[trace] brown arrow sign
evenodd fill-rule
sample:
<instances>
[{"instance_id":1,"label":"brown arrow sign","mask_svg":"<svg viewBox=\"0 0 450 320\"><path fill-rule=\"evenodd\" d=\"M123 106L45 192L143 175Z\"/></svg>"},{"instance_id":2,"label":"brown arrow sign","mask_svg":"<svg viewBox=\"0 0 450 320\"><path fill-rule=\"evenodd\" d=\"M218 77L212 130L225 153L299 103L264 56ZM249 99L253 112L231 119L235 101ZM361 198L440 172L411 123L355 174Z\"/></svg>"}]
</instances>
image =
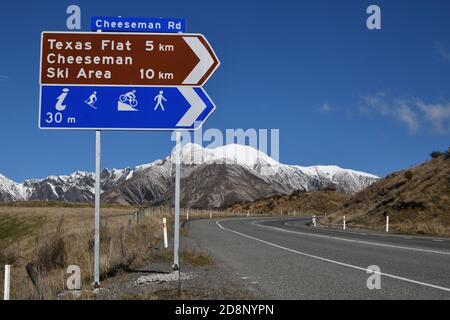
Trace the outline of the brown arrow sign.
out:
<instances>
[{"instance_id":1,"label":"brown arrow sign","mask_svg":"<svg viewBox=\"0 0 450 320\"><path fill-rule=\"evenodd\" d=\"M202 86L216 70L220 63L211 47L203 35L199 34L164 34L142 33L111 33L89 32L43 32L41 40L41 67L40 80L41 84L94 85L123 85L146 86Z\"/></svg>"}]
</instances>

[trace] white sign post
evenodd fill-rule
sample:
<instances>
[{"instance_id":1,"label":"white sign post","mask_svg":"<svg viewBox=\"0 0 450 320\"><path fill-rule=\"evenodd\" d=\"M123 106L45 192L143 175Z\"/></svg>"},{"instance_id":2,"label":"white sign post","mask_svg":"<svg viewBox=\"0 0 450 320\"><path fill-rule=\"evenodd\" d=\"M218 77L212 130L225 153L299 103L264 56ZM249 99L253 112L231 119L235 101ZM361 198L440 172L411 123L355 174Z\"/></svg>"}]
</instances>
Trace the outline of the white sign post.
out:
<instances>
[{"instance_id":1,"label":"white sign post","mask_svg":"<svg viewBox=\"0 0 450 320\"><path fill-rule=\"evenodd\" d=\"M389 231L389 217L387 214L386 219L386 233L390 232Z\"/></svg>"},{"instance_id":2,"label":"white sign post","mask_svg":"<svg viewBox=\"0 0 450 320\"><path fill-rule=\"evenodd\" d=\"M101 131L96 129L95 157L95 206L94 229L94 281L93 285L94 289L100 288L100 187L101 179L100 175L101 165ZM96 31L101 33L101 30Z\"/></svg>"},{"instance_id":3,"label":"white sign post","mask_svg":"<svg viewBox=\"0 0 450 320\"><path fill-rule=\"evenodd\" d=\"M100 177L101 155L101 131L97 130L96 133L96 149L95 153L96 157L95 162L95 217L94 226L95 230L94 243L94 288L100 288Z\"/></svg>"},{"instance_id":4,"label":"white sign post","mask_svg":"<svg viewBox=\"0 0 450 320\"><path fill-rule=\"evenodd\" d=\"M343 230L346 230L346 220L344 215L343 220Z\"/></svg>"},{"instance_id":5,"label":"white sign post","mask_svg":"<svg viewBox=\"0 0 450 320\"><path fill-rule=\"evenodd\" d=\"M178 131L176 131L176 147L175 154L176 152L175 169L175 206L174 229L174 257L173 270L175 271L179 270L179 230L180 208L180 188L181 162L180 158L181 148L181 133Z\"/></svg>"},{"instance_id":6,"label":"white sign post","mask_svg":"<svg viewBox=\"0 0 450 320\"><path fill-rule=\"evenodd\" d=\"M4 280L4 300L10 300L10 270L11 266L9 265L5 265Z\"/></svg>"}]
</instances>

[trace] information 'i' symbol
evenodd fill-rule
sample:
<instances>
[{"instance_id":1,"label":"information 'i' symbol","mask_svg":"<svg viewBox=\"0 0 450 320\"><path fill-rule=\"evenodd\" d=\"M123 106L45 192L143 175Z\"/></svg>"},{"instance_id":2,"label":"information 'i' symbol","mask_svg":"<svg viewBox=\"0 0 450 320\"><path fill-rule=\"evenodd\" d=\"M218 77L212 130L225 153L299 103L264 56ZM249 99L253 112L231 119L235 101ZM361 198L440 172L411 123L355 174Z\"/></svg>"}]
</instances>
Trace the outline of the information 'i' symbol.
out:
<instances>
[{"instance_id":1,"label":"information 'i' symbol","mask_svg":"<svg viewBox=\"0 0 450 320\"><path fill-rule=\"evenodd\" d=\"M69 91L69 89L68 88L64 88L62 91L62 92L57 98L57 102L55 106L55 107L57 111L63 111L66 109L66 105L63 105L63 103Z\"/></svg>"}]
</instances>

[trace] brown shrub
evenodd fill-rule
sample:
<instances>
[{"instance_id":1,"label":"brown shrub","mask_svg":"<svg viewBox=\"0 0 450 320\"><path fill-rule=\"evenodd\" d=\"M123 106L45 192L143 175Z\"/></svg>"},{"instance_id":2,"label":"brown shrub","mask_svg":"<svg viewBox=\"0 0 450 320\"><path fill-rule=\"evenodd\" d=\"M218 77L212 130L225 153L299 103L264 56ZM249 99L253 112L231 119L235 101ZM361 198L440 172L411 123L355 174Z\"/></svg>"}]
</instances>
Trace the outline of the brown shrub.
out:
<instances>
[{"instance_id":1,"label":"brown shrub","mask_svg":"<svg viewBox=\"0 0 450 320\"><path fill-rule=\"evenodd\" d=\"M14 265L19 259L19 257L15 248L9 249L1 249L0 247L0 266L3 266L7 264L10 265Z\"/></svg>"},{"instance_id":2,"label":"brown shrub","mask_svg":"<svg viewBox=\"0 0 450 320\"><path fill-rule=\"evenodd\" d=\"M433 159L435 159L440 157L444 154L440 151L434 151L430 153L430 157Z\"/></svg>"},{"instance_id":3,"label":"brown shrub","mask_svg":"<svg viewBox=\"0 0 450 320\"><path fill-rule=\"evenodd\" d=\"M409 170L404 172L404 176L407 180L411 180L413 177L413 172Z\"/></svg>"}]
</instances>

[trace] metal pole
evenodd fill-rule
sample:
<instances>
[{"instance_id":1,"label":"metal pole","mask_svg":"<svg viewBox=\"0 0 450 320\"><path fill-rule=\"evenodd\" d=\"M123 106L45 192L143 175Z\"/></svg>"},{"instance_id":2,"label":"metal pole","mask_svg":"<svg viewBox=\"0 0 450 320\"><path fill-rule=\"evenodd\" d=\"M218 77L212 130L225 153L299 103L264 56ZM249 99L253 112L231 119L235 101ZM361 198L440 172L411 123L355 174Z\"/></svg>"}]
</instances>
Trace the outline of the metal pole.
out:
<instances>
[{"instance_id":1,"label":"metal pole","mask_svg":"<svg viewBox=\"0 0 450 320\"><path fill-rule=\"evenodd\" d=\"M99 288L100 284L100 173L101 151L101 131L97 130L96 133L96 149L95 153L96 157L95 162L95 219L94 226L95 230L94 245L94 288Z\"/></svg>"},{"instance_id":2,"label":"metal pole","mask_svg":"<svg viewBox=\"0 0 450 320\"><path fill-rule=\"evenodd\" d=\"M10 265L5 265L4 282L4 300L10 300Z\"/></svg>"},{"instance_id":3,"label":"metal pole","mask_svg":"<svg viewBox=\"0 0 450 320\"><path fill-rule=\"evenodd\" d=\"M178 131L176 131L176 147L175 154L176 152L175 169L176 167L175 174L175 206L174 229L174 258L173 269L174 271L179 270L179 227L180 205L180 178L181 170L180 166L181 138L181 133Z\"/></svg>"}]
</instances>

